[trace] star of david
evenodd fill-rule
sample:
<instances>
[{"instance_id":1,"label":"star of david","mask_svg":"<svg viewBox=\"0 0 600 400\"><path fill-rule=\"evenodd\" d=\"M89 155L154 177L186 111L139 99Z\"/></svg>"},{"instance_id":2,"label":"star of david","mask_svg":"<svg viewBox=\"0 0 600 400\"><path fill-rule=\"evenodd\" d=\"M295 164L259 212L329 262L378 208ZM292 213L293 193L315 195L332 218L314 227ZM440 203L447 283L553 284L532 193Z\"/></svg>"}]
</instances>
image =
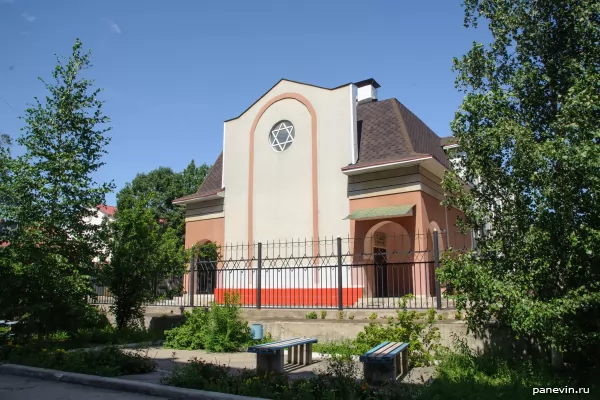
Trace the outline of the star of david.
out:
<instances>
[{"instance_id":1,"label":"star of david","mask_svg":"<svg viewBox=\"0 0 600 400\"><path fill-rule=\"evenodd\" d=\"M294 126L290 123L282 122L278 124L277 123L275 128L271 132L271 144L274 150L278 151L282 151L286 149L292 143L294 138L293 133Z\"/></svg>"}]
</instances>

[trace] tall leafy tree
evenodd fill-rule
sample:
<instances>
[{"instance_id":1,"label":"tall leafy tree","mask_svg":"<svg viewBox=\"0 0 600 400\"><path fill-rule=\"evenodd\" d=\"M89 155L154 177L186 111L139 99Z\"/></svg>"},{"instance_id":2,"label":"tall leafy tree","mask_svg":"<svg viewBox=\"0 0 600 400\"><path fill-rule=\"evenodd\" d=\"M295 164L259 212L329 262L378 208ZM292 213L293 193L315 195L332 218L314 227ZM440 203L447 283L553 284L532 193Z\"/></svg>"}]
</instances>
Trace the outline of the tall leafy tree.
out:
<instances>
[{"instance_id":1,"label":"tall leafy tree","mask_svg":"<svg viewBox=\"0 0 600 400\"><path fill-rule=\"evenodd\" d=\"M160 167L147 173L140 173L117 194L117 209L132 207L136 199L147 198L153 199L147 204L157 219L166 220L166 226L174 229L180 241L183 245L185 230L185 211L183 207L173 205L172 200L195 192L202 183L208 172L209 166L205 164L197 167L193 159L184 170L178 173L167 167Z\"/></svg>"},{"instance_id":2,"label":"tall leafy tree","mask_svg":"<svg viewBox=\"0 0 600 400\"><path fill-rule=\"evenodd\" d=\"M169 227L164 232L150 206L154 201L154 194L150 192L149 196L136 198L129 206L118 209L114 222L108 222L103 226L108 244L107 251L110 256L109 261L101 267L100 281L109 288L115 300L111 307L116 317L116 322L119 329L143 326L143 304L156 300L162 293L158 290L163 282L171 277L183 276L188 257L179 241L174 229Z\"/></svg>"},{"instance_id":3,"label":"tall leafy tree","mask_svg":"<svg viewBox=\"0 0 600 400\"><path fill-rule=\"evenodd\" d=\"M76 39L70 58L59 58L50 82L42 80L48 93L43 101L35 97L35 103L26 110L23 118L25 126L16 142L26 150L22 156L9 159L2 181L2 192L12 201L0 203L0 214L16 222L17 229L4 234L3 240L11 244L2 248L0 260L3 277L0 290L0 311L7 317L21 319L21 328L42 333L59 329L76 329L87 309L86 296L91 293L90 275L95 273L93 260L102 248L98 228L84 222L84 218L93 215L97 204L104 203L106 194L114 188L113 184L95 182L94 175L103 164L102 159L109 141L107 136L109 119L102 112L103 102L98 99L99 89L94 87L94 82L84 78L80 75L90 67L90 53L83 50L82 42Z\"/></svg>"},{"instance_id":4,"label":"tall leafy tree","mask_svg":"<svg viewBox=\"0 0 600 400\"><path fill-rule=\"evenodd\" d=\"M10 201L10 198L6 189L4 185L8 183L9 179L9 167L11 158L10 147L12 144L12 140L10 136L6 134L2 133L0 136L0 204L6 203ZM0 228L0 241L2 241L2 234ZM0 219L4 219L4 216L0 214Z\"/></svg>"},{"instance_id":5,"label":"tall leafy tree","mask_svg":"<svg viewBox=\"0 0 600 400\"><path fill-rule=\"evenodd\" d=\"M12 144L12 140L10 136L9 135L4 133L0 133L0 147L10 146Z\"/></svg>"},{"instance_id":6,"label":"tall leafy tree","mask_svg":"<svg viewBox=\"0 0 600 400\"><path fill-rule=\"evenodd\" d=\"M205 163L197 167L193 159L188 165L181 173L181 196L183 196L191 194L198 190L198 189L206 177L209 171L210 167Z\"/></svg>"},{"instance_id":7,"label":"tall leafy tree","mask_svg":"<svg viewBox=\"0 0 600 400\"><path fill-rule=\"evenodd\" d=\"M464 191L456 174L447 174L443 185L450 195L447 202L465 211L462 227L480 231L477 250L457 257L447 258L441 277L449 280L457 287L459 306L468 307L468 323L471 328L482 330L492 319L507 327L517 336L535 339L539 345L597 358L600 345L600 210L598 203L600 190L600 0L560 0L511 1L503 0L464 0L465 26L474 28L480 20L486 21L493 40L487 45L475 43L466 55L454 61L458 86L467 94L451 126L465 157L461 158L466 180L476 183L470 191Z\"/></svg>"}]
</instances>

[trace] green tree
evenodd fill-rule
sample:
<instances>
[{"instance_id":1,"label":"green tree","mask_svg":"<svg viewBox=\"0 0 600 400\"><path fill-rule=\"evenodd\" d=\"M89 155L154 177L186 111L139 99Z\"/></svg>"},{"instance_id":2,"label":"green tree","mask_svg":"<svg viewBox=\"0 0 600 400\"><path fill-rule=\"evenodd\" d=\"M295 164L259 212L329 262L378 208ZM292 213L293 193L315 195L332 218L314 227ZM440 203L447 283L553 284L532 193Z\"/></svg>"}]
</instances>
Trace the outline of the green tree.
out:
<instances>
[{"instance_id":1,"label":"green tree","mask_svg":"<svg viewBox=\"0 0 600 400\"><path fill-rule=\"evenodd\" d=\"M12 144L12 140L10 136L9 135L4 133L0 133L0 147L7 147L11 145Z\"/></svg>"},{"instance_id":2,"label":"green tree","mask_svg":"<svg viewBox=\"0 0 600 400\"><path fill-rule=\"evenodd\" d=\"M101 267L100 282L108 287L115 300L111 307L116 317L116 322L119 329L139 326L143 318L144 304L156 300L160 295L157 291L157 284L173 276L183 276L188 256L178 238L174 229L169 227L164 232L150 206L153 202L152 192L147 198L137 197L129 207L118 208L114 222L107 222L104 226L107 243L107 262Z\"/></svg>"},{"instance_id":3,"label":"green tree","mask_svg":"<svg viewBox=\"0 0 600 400\"><path fill-rule=\"evenodd\" d=\"M102 247L98 228L84 222L85 217L93 215L96 205L104 202L106 194L113 189L112 183L97 183L92 176L104 164L101 160L109 141L107 135L109 119L102 113L102 103L97 97L100 89L94 88L93 82L79 75L90 66L90 52L84 52L81 42L77 39L72 49L72 55L67 59L59 59L52 75L53 82L42 81L48 93L43 102L35 97L35 103L25 111L23 132L16 142L26 150L22 156L11 158L3 150L3 170L0 178L3 197L10 200L0 202L0 215L17 223L15 230L5 230L2 234L2 241L11 245L0 248L0 268L2 276L0 292L0 311L4 317L21 319L18 329L45 333L60 329L70 330L78 327L87 309L86 296L91 294L90 275L94 273L94 258Z\"/></svg>"},{"instance_id":4,"label":"green tree","mask_svg":"<svg viewBox=\"0 0 600 400\"><path fill-rule=\"evenodd\" d=\"M181 197L191 194L197 191L200 186L203 182L209 171L210 167L205 163L197 167L193 159L188 165L181 173L181 185L180 189Z\"/></svg>"},{"instance_id":5,"label":"green tree","mask_svg":"<svg viewBox=\"0 0 600 400\"><path fill-rule=\"evenodd\" d=\"M465 191L456 173L446 174L444 186L449 195L447 203L465 211L465 218L459 223L466 229L474 229L480 233L475 251L445 259L441 280L449 279L458 291L458 303L463 309L468 305L467 319L470 327L478 331L494 320L507 327L517 336L535 339L542 346L598 358L600 331L600 216L598 202L600 186L600 0L552 0L520 1L493 0L465 0L465 27L476 27L478 21L485 20L493 38L489 45L475 43L466 55L454 61L458 87L467 93L451 127L464 156L460 158L464 168L464 179L475 183L470 191Z\"/></svg>"},{"instance_id":6,"label":"green tree","mask_svg":"<svg viewBox=\"0 0 600 400\"><path fill-rule=\"evenodd\" d=\"M10 147L12 144L12 140L10 136L6 134L2 133L0 136L0 204L10 201L7 190L4 185L8 183L9 179L9 171L11 158ZM0 232L0 242L2 237ZM0 219L4 216L0 215Z\"/></svg>"},{"instance_id":7,"label":"green tree","mask_svg":"<svg viewBox=\"0 0 600 400\"><path fill-rule=\"evenodd\" d=\"M182 172L177 173L168 167L160 167L147 173L140 173L117 194L117 209L128 208L139 198L148 198L149 194L154 193L152 200L148 205L157 219L163 219L167 221L166 226L175 230L180 241L183 245L185 232L185 208L171 204L174 199L188 195L196 191L203 181L209 169L205 163L197 168L193 159Z\"/></svg>"}]
</instances>

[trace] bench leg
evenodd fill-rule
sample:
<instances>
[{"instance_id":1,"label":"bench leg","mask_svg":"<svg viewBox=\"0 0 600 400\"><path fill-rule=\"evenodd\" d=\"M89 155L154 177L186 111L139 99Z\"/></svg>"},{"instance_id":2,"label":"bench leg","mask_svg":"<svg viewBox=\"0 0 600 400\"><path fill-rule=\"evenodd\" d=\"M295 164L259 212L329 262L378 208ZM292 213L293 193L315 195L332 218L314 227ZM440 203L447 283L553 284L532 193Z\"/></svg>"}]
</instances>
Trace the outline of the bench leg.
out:
<instances>
[{"instance_id":1,"label":"bench leg","mask_svg":"<svg viewBox=\"0 0 600 400\"><path fill-rule=\"evenodd\" d=\"M284 369L283 350L279 350L274 354L257 354L257 374L262 375L273 373L283 373Z\"/></svg>"},{"instance_id":2,"label":"bench leg","mask_svg":"<svg viewBox=\"0 0 600 400\"><path fill-rule=\"evenodd\" d=\"M299 363L300 365L304 365L305 353L305 345L300 345L299 354Z\"/></svg>"},{"instance_id":3,"label":"bench leg","mask_svg":"<svg viewBox=\"0 0 600 400\"><path fill-rule=\"evenodd\" d=\"M294 346L293 349L293 362L294 364L298 364L299 354L299 346Z\"/></svg>"},{"instance_id":4,"label":"bench leg","mask_svg":"<svg viewBox=\"0 0 600 400\"><path fill-rule=\"evenodd\" d=\"M304 346L304 365L311 365L312 363L312 343L309 343Z\"/></svg>"},{"instance_id":5,"label":"bench leg","mask_svg":"<svg viewBox=\"0 0 600 400\"><path fill-rule=\"evenodd\" d=\"M406 349L402 351L402 374L404 375L408 373L409 366L408 353L408 349Z\"/></svg>"},{"instance_id":6,"label":"bench leg","mask_svg":"<svg viewBox=\"0 0 600 400\"><path fill-rule=\"evenodd\" d=\"M290 364L292 363L292 349L291 347L287 349L287 363Z\"/></svg>"},{"instance_id":7,"label":"bench leg","mask_svg":"<svg viewBox=\"0 0 600 400\"><path fill-rule=\"evenodd\" d=\"M398 375L395 362L383 364L377 363L378 364L365 362L363 365L363 370L364 378L367 383L371 385L377 385L391 380L395 381Z\"/></svg>"}]
</instances>

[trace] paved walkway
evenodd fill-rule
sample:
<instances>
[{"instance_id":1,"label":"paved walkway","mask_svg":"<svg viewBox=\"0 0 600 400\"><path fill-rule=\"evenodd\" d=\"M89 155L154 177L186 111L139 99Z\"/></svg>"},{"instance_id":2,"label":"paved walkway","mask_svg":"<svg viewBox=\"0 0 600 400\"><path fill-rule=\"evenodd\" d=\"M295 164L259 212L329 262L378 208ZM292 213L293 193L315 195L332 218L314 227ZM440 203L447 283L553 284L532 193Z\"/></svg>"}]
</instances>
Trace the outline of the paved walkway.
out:
<instances>
[{"instance_id":1,"label":"paved walkway","mask_svg":"<svg viewBox=\"0 0 600 400\"><path fill-rule=\"evenodd\" d=\"M138 375L123 377L125 379L143 380L152 383L160 383L160 378L172 371L175 365L181 365L186 363L193 358L197 358L213 364L224 365L231 368L233 374L244 369L252 369L256 368L256 355L251 353L244 352L236 353L211 353L201 350L179 350L165 349L161 347L152 347L147 350L143 350L148 356L156 361L157 365L157 373ZM325 366L325 362L318 360L313 360L313 364L309 366L285 365L285 370L291 378L311 377Z\"/></svg>"},{"instance_id":2,"label":"paved walkway","mask_svg":"<svg viewBox=\"0 0 600 400\"><path fill-rule=\"evenodd\" d=\"M124 379L128 379L153 383L160 383L161 378L170 373L173 369L175 365L181 365L186 363L194 357L213 364L224 365L230 367L233 374L244 369L254 369L256 366L256 355L251 353L244 352L236 353L211 353L201 350L179 350L165 349L161 347L152 347L147 350L148 356L154 359L157 364L157 371L149 374L132 375L119 378ZM325 369L327 362L323 360L313 359L313 364L309 366L285 365L285 370L289 377L294 378L309 378L314 376ZM422 383L426 381L433 375L434 367L421 367L419 368L413 368L403 381L409 383ZM357 361L356 362L358 374L360 378L362 375L362 364Z\"/></svg>"},{"instance_id":3,"label":"paved walkway","mask_svg":"<svg viewBox=\"0 0 600 400\"><path fill-rule=\"evenodd\" d=\"M3 375L0 375L0 399L5 400L115 400L169 400L165 398L110 390L59 382L50 381L33 378L9 375Z\"/></svg>"}]
</instances>

